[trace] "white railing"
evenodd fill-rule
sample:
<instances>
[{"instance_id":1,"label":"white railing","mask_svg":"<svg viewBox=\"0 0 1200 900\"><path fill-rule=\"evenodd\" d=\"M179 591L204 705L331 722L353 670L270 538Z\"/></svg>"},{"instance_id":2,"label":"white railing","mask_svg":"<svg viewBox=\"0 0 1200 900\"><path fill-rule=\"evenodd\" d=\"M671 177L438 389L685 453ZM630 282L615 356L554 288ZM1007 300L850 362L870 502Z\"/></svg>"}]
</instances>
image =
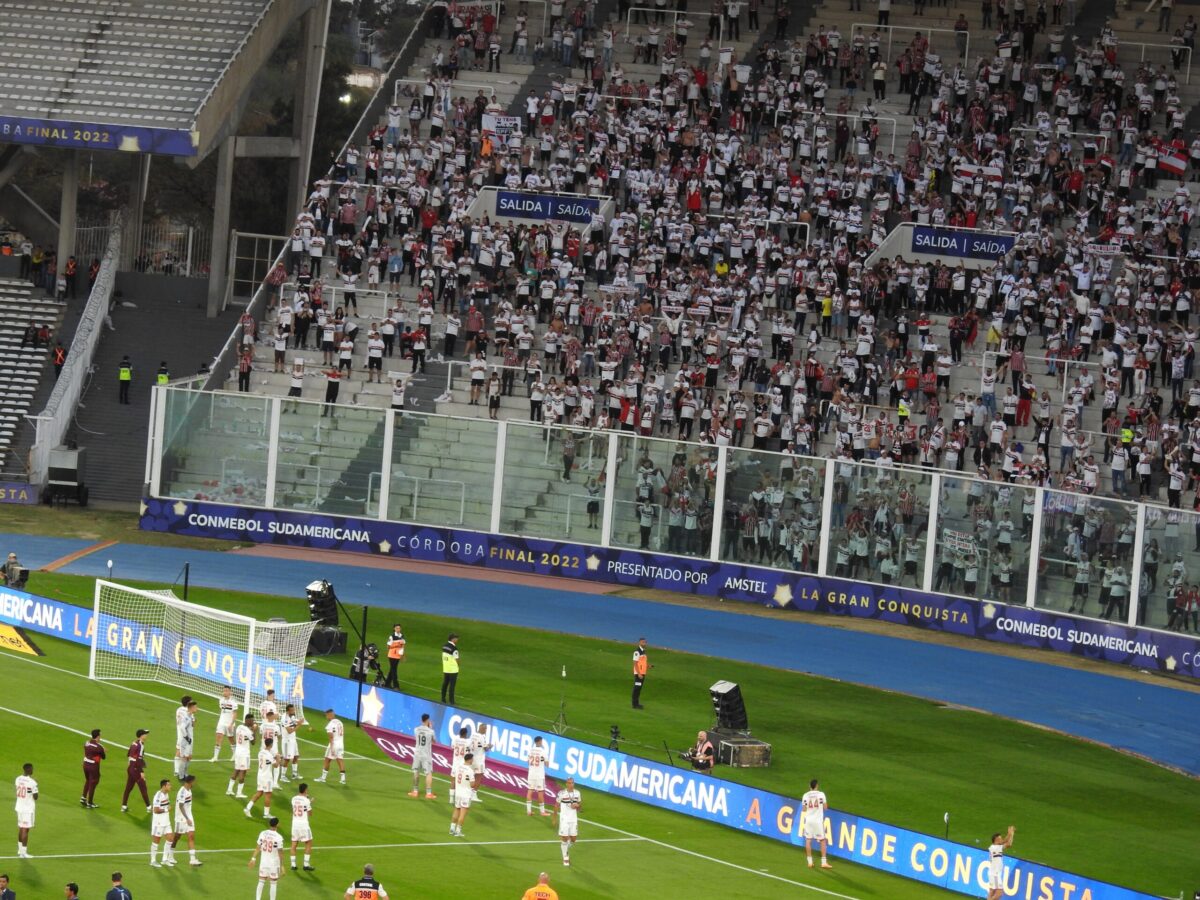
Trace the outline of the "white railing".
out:
<instances>
[{"instance_id":1,"label":"white railing","mask_svg":"<svg viewBox=\"0 0 1200 900\"><path fill-rule=\"evenodd\" d=\"M922 34L928 36L930 49L935 51L946 67L961 58L964 68L968 69L970 32L961 32L967 36L962 56L958 57L957 31L953 29L935 28L928 28L920 26L894 25L882 25L870 23L856 22L851 24L850 39L852 43L857 30L862 29L867 41L866 47L869 48L869 36L871 32L887 31L886 54L880 53L885 62L890 63L892 58L894 34L898 31L908 33L915 37ZM934 49L934 34L950 36L949 44L956 56L951 60L946 46L940 45Z\"/></svg>"},{"instance_id":2,"label":"white railing","mask_svg":"<svg viewBox=\"0 0 1200 900\"><path fill-rule=\"evenodd\" d=\"M38 415L27 417L35 424L36 434L30 457L30 479L33 484L42 484L47 480L50 451L62 444L73 419L86 383L92 374L92 365L112 298L121 249L121 219L118 214L109 227L109 238L100 269L75 331L66 361L44 409Z\"/></svg>"},{"instance_id":3,"label":"white railing","mask_svg":"<svg viewBox=\"0 0 1200 900\"><path fill-rule=\"evenodd\" d=\"M641 436L612 430L570 429L601 445L595 454L608 474L603 497L582 495L578 485L545 478L543 508L551 517L522 528L521 536L555 538L570 528L581 503L595 498L600 504L600 530L575 539L601 546L635 547L640 543L638 501L617 497L622 470L627 475L642 451L660 466L679 453L687 454L689 466L711 463L713 475L704 494L712 505L712 523L702 534L707 559L761 565L761 546L746 559L740 532L731 551L725 504L747 508L752 491L766 489L766 501L785 516L791 490L781 478L785 467L798 475L790 484L806 483L821 512L819 546L812 549L816 575L835 575L833 546L851 536L844 526L855 507L887 507L899 522L898 492L908 487L916 512L905 531L908 542L949 529L976 542L966 550L985 564L985 576L996 569L1001 545L992 537L972 538L971 496L980 495L1010 511L1015 522L1027 509L1022 499L1033 498L1031 526L1017 530L1004 554L1014 569L1012 603L1062 610L1070 606L1073 583L1058 574L1075 518L1112 522L1116 530L1110 539L1130 573L1129 605L1122 620L1133 626L1147 616L1151 627L1161 627L1165 605L1162 589L1142 593L1141 553L1152 537L1160 544L1160 554L1183 555L1189 568L1200 565L1200 552L1193 552L1188 527L1200 524L1200 514L1069 490L981 480L967 472L899 465L882 467L871 461L834 460ZM369 517L429 525L465 525L502 533L505 507L529 505L528 486L520 480L508 485L504 477L507 454L518 467L529 464L529 452L508 441L523 424L427 413L417 428L445 426L437 431L479 437L474 454L447 449L446 459L429 461L430 477L396 471L387 437L381 470L369 476L363 507ZM291 440L276 411L287 399L266 397L272 409L266 447L266 484L261 492L251 476L250 491L231 496L224 484L215 493L248 508L315 508L343 470L343 451L355 448L343 438L359 433L364 447L368 431L348 432L337 427L344 415L358 422L366 411L358 406L334 405L330 428L317 433L311 465L280 462L279 444ZM189 451L165 478L165 489L152 479L152 496L192 499L190 484L220 468L224 478L241 478L265 453L261 435L227 430L219 420L207 436L200 415L185 439ZM952 543L928 541L918 584L932 591ZM305 469L300 503L274 501L279 467ZM438 484L438 500L458 503L460 523L434 522L421 501ZM172 403L192 404L198 393L183 385L154 387L155 403L170 415ZM657 514L650 549L669 554L663 498L656 496ZM318 465L324 443L339 451L331 463ZM392 480L412 481L411 502L407 491L392 491ZM465 509L469 486L473 504L483 504L487 515ZM767 559L775 560L780 550L772 533ZM1085 550L1089 555L1114 552L1092 543ZM878 578L878 566L867 563L864 579ZM977 584L976 591L991 595L987 578ZM1094 592L1084 615L1097 615ZM1100 564L1095 564L1092 586L1100 585ZM448 428L454 422L471 422L468 429ZM459 480L469 472L479 476L479 481ZM1116 536L1134 529L1132 542ZM301 401L328 412L328 405ZM379 409L384 422L395 413ZM164 417L160 412L156 426L160 435ZM390 508L382 493L397 501ZM164 468L156 456L154 470Z\"/></svg>"}]
</instances>

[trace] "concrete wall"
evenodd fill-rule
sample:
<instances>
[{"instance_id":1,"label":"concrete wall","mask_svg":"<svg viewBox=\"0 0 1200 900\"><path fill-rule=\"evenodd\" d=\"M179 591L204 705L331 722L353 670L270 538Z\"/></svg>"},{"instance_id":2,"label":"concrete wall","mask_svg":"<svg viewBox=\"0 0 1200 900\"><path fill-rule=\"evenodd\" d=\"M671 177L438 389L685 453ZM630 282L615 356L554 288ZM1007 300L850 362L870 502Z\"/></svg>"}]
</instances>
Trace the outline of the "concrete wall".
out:
<instances>
[{"instance_id":1,"label":"concrete wall","mask_svg":"<svg viewBox=\"0 0 1200 900\"><path fill-rule=\"evenodd\" d=\"M162 304L168 302L189 307L206 304L208 285L208 278L189 278L151 273L142 273L131 271L124 271L117 274L116 289L123 299Z\"/></svg>"}]
</instances>

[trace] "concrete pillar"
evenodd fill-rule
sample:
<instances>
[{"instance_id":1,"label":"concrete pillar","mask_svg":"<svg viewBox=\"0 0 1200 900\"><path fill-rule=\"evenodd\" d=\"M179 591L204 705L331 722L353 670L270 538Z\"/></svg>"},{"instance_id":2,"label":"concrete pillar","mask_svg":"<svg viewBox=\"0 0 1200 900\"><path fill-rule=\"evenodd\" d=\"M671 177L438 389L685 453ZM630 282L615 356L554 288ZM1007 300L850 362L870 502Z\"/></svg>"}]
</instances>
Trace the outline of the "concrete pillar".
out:
<instances>
[{"instance_id":1,"label":"concrete pillar","mask_svg":"<svg viewBox=\"0 0 1200 900\"><path fill-rule=\"evenodd\" d=\"M121 268L132 269L134 260L143 250L141 238L144 221L144 209L148 186L152 157L148 154L136 154L133 160L131 189L130 193L131 199L125 239L123 245Z\"/></svg>"},{"instance_id":2,"label":"concrete pillar","mask_svg":"<svg viewBox=\"0 0 1200 900\"><path fill-rule=\"evenodd\" d=\"M288 202L282 233L290 233L294 215L308 194L308 177L312 164L312 154L330 14L331 0L322 0L302 16L300 57L297 62L297 77L294 99L293 122L293 135L299 142L299 156L291 160Z\"/></svg>"},{"instance_id":3,"label":"concrete pillar","mask_svg":"<svg viewBox=\"0 0 1200 900\"><path fill-rule=\"evenodd\" d=\"M77 197L79 178L80 155L78 150L66 151L62 183L62 189L59 222L59 233L57 249L57 264L59 273L63 272L68 258L74 254L77 220Z\"/></svg>"},{"instance_id":4,"label":"concrete pillar","mask_svg":"<svg viewBox=\"0 0 1200 900\"><path fill-rule=\"evenodd\" d=\"M230 135L222 141L219 148L214 199L214 208L207 309L207 314L210 318L218 315L226 292L230 231L230 211L236 138Z\"/></svg>"}]
</instances>

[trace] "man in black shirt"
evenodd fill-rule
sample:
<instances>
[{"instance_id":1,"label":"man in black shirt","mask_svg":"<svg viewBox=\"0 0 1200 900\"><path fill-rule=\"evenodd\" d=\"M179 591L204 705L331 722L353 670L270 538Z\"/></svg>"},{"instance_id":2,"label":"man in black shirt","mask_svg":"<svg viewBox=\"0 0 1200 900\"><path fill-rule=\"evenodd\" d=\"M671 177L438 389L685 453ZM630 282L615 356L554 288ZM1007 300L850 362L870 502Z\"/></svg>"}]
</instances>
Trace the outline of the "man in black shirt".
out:
<instances>
[{"instance_id":1,"label":"man in black shirt","mask_svg":"<svg viewBox=\"0 0 1200 900\"><path fill-rule=\"evenodd\" d=\"M388 893L374 877L374 866L368 863L363 870L363 876L352 883L345 893L344 900L388 900Z\"/></svg>"}]
</instances>

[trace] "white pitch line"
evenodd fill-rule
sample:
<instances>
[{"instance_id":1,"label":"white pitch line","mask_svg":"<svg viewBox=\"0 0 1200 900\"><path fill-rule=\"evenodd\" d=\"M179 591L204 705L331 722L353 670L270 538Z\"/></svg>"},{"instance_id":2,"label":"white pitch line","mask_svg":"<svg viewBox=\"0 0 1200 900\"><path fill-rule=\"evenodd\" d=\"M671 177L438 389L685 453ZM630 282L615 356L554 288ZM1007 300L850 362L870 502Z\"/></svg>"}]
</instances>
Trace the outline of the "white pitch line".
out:
<instances>
[{"instance_id":1,"label":"white pitch line","mask_svg":"<svg viewBox=\"0 0 1200 900\"><path fill-rule=\"evenodd\" d=\"M0 705L0 710L21 717L86 738L90 737L90 731L81 731L71 727L6 707ZM173 762L173 758L164 757L148 753L143 753L146 757L165 762ZM115 747L126 747L128 746L108 739L102 739L102 743Z\"/></svg>"},{"instance_id":2,"label":"white pitch line","mask_svg":"<svg viewBox=\"0 0 1200 900\"><path fill-rule=\"evenodd\" d=\"M559 845L560 840L539 840L465 841L395 843L368 845L314 845L313 852L323 851L405 849L435 848L457 846ZM31 857L39 860L56 859L79 860L93 858L146 857L146 850L117 852L65 854L37 854ZM588 840L588 844L603 843L646 842L644 838L636 837L600 838ZM211 855L246 852L246 847L235 848L197 849L197 855ZM0 856L0 861L16 860L24 858L15 856Z\"/></svg>"},{"instance_id":3,"label":"white pitch line","mask_svg":"<svg viewBox=\"0 0 1200 900\"><path fill-rule=\"evenodd\" d=\"M634 833L600 822L585 819L581 817L580 821L627 837L639 838L644 842L746 873L791 885L809 891L842 900L863 900L859 898L749 867ZM38 666L86 680L92 680L82 673L49 664L34 658L3 653L0 657ZM407 773L411 771L410 767L353 753L347 752L345 757L363 760ZM114 682L100 682L106 685L163 702L174 703L171 699ZM523 804L524 800L501 793L488 792L489 796L515 804ZM327 746L321 742L300 738L303 742L322 747ZM434 776L440 782L449 783L451 779L441 776ZM201 710L207 714L218 716L214 711Z\"/></svg>"}]
</instances>

